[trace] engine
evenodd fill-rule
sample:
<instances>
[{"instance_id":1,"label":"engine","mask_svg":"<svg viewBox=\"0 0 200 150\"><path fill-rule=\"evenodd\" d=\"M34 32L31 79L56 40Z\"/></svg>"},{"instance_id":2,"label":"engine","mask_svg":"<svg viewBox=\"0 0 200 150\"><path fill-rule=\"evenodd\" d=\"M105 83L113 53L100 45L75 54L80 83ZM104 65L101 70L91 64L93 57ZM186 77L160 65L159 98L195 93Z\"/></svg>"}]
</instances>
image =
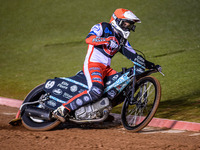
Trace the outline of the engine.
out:
<instances>
[{"instance_id":1,"label":"engine","mask_svg":"<svg viewBox=\"0 0 200 150\"><path fill-rule=\"evenodd\" d=\"M104 98L94 103L90 104L87 105L82 107L75 111L75 118L79 120L86 120L97 119L103 116L103 111L106 107L107 108L110 110L111 106L110 108L110 103L108 98Z\"/></svg>"}]
</instances>

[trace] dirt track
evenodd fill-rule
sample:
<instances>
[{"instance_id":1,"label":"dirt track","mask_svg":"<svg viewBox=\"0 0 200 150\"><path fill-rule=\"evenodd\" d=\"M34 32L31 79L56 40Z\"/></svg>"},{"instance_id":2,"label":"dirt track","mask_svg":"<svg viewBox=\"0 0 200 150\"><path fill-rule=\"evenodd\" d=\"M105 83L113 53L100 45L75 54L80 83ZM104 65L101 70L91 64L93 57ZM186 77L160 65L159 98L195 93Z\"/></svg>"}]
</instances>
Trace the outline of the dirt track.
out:
<instances>
[{"instance_id":1,"label":"dirt track","mask_svg":"<svg viewBox=\"0 0 200 150\"><path fill-rule=\"evenodd\" d=\"M16 150L14 149L27 150L38 150L49 149L53 150L70 149L127 149L153 149L165 149L170 150L174 149L187 150L200 150L200 132L191 132L172 130L163 129L157 128L147 128L139 133L132 133L126 130L118 123L114 125L110 123L105 123L101 125L86 126L84 127L77 126L73 127L61 126L59 129L52 131L39 132L29 131L22 126L18 127L13 127L7 124L9 121L15 117L15 113L17 112L17 108L8 107L0 105L0 149L5 150L9 149Z\"/></svg>"}]
</instances>

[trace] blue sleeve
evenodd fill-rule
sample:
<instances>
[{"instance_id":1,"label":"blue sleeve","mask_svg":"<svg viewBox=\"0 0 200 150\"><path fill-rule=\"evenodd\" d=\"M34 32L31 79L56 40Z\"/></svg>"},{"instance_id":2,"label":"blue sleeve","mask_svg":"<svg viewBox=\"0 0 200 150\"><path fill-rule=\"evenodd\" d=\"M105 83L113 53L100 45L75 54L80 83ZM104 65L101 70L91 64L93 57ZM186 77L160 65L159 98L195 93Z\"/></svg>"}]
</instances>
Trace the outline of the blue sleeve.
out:
<instances>
[{"instance_id":1,"label":"blue sleeve","mask_svg":"<svg viewBox=\"0 0 200 150\"><path fill-rule=\"evenodd\" d=\"M143 66L145 66L146 62L146 61L142 56L137 54L134 49L133 49L128 41L127 41L125 45L121 48L121 53L125 56L132 61L138 62L139 63Z\"/></svg>"},{"instance_id":2,"label":"blue sleeve","mask_svg":"<svg viewBox=\"0 0 200 150\"><path fill-rule=\"evenodd\" d=\"M137 56L137 54L128 41L126 41L125 45L122 47L121 52L121 53L129 59L133 61Z\"/></svg>"}]
</instances>

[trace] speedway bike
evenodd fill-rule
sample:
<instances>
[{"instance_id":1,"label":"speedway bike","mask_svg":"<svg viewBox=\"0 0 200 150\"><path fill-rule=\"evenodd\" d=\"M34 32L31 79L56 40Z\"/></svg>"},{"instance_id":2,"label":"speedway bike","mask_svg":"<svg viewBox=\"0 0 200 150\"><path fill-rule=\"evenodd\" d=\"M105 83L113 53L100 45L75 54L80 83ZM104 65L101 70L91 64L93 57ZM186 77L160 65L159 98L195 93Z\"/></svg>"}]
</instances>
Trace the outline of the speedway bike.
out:
<instances>
[{"instance_id":1,"label":"speedway bike","mask_svg":"<svg viewBox=\"0 0 200 150\"><path fill-rule=\"evenodd\" d=\"M154 69L146 70L140 63L133 61L133 67L129 68L122 68L122 71L115 74L104 79L105 86L104 91L102 98L92 103L87 104L72 112L70 112L66 119L66 122L72 122L77 124L94 123L104 122L108 117L114 107L123 103L121 114L121 122L125 129L130 130L134 132L138 132L148 125L148 124L152 119L155 114L160 102L161 96L161 86L159 81L154 77L149 75L153 73L159 72L164 75L161 71L162 69L158 64ZM87 82L85 77L83 71L79 71L75 76L69 77L61 77L47 80L46 83L41 84L36 87L27 95L22 104L15 119L9 123L15 126L20 119L25 127L30 130L50 130L58 126L62 122L52 117L52 112L58 108L61 105L66 102L74 96L83 91L88 89ZM87 101L87 97L83 100Z\"/></svg>"}]
</instances>

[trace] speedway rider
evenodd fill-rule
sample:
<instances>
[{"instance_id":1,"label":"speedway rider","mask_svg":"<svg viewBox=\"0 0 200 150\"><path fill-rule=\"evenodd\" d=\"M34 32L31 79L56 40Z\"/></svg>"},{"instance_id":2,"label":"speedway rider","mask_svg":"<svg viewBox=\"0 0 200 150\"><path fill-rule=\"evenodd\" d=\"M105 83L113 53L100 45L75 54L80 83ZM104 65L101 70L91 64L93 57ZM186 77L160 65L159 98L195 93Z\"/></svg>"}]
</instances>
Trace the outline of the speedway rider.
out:
<instances>
[{"instance_id":1,"label":"speedway rider","mask_svg":"<svg viewBox=\"0 0 200 150\"><path fill-rule=\"evenodd\" d=\"M134 61L138 61L142 62L147 69L151 69L155 67L154 64L146 60L135 52L136 51L132 48L127 39L129 36L131 30L134 31L136 26L135 27L135 23L141 23L140 19L130 10L119 8L121 9L116 9L111 18L110 23L102 22L93 26L85 40L88 45L88 49L83 68L84 73L86 77L88 86L88 90L84 91L77 95L72 98L66 103L57 108L53 113L53 116L63 122L65 121L65 118L68 113L77 109L84 105L92 102L101 98L104 90L104 84L103 79L107 76L114 75L112 74L118 73L110 67L112 57L118 52L120 52L128 58Z\"/></svg>"}]
</instances>

